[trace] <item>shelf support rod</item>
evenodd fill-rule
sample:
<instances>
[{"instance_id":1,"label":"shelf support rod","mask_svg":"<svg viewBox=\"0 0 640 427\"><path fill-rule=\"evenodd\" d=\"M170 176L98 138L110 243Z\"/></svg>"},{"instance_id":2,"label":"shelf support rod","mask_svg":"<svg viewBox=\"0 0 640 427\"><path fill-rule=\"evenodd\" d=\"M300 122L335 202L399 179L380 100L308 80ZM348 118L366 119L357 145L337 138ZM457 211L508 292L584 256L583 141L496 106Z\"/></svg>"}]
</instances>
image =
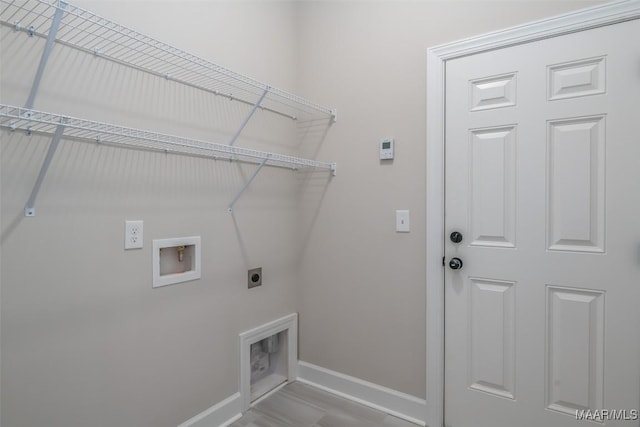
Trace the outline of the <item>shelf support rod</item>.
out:
<instances>
[{"instance_id":1,"label":"shelf support rod","mask_svg":"<svg viewBox=\"0 0 640 427\"><path fill-rule=\"evenodd\" d=\"M30 217L35 216L35 208L34 206L36 198L46 175L51 162L56 151L65 129L64 120L61 119L61 123L56 128L40 171L34 186L25 207L25 216Z\"/></svg>"},{"instance_id":2,"label":"shelf support rod","mask_svg":"<svg viewBox=\"0 0 640 427\"><path fill-rule=\"evenodd\" d=\"M63 1L59 1L55 14L54 14L44 50L33 82L29 96L25 106L26 109L32 109L34 104L35 98L47 63L55 41L56 37L64 11L67 5L67 3Z\"/></svg>"},{"instance_id":3,"label":"shelf support rod","mask_svg":"<svg viewBox=\"0 0 640 427\"><path fill-rule=\"evenodd\" d=\"M239 136L262 102L268 93L270 89L268 85L261 96L258 100L254 105L252 109L233 136L230 141L228 145L233 146Z\"/></svg>"},{"instance_id":4,"label":"shelf support rod","mask_svg":"<svg viewBox=\"0 0 640 427\"><path fill-rule=\"evenodd\" d=\"M251 176L246 182L242 188L236 195L230 203L227 209L229 213L233 213L233 207L236 202L243 193L250 185L251 183L265 165L269 158L270 157L265 157Z\"/></svg>"}]
</instances>

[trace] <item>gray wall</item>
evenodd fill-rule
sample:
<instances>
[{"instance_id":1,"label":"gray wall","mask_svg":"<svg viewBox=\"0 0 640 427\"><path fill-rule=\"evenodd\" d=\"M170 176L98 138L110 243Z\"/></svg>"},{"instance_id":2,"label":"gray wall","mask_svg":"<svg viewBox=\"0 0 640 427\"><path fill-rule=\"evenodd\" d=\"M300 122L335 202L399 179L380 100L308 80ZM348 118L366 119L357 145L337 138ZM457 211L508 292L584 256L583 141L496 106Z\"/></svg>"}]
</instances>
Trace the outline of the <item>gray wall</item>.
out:
<instances>
[{"instance_id":1,"label":"gray wall","mask_svg":"<svg viewBox=\"0 0 640 427\"><path fill-rule=\"evenodd\" d=\"M251 166L65 141L61 144L38 198L36 218L23 218L23 209L45 154L49 138L0 131L1 191L1 323L2 425L6 427L37 426L175 426L238 391L238 333L296 310L300 313L300 359L414 395L425 397L425 228L425 51L428 46L585 6L590 2L182 2L172 1L118 2L81 0L77 4L228 67L340 110L338 123L329 129L322 123L302 121L298 124L260 112L237 145L339 162L339 176L329 180L326 173L298 173L265 168L230 216L225 207L252 170ZM247 112L247 108L73 51L56 47L34 108L109 122L224 142ZM202 235L202 280L157 289L151 289L151 239ZM3 103L23 105L44 43L1 27L0 99ZM126 219L144 219L144 250L123 251L123 228ZM385 135L397 138L396 158L392 164L379 164L376 142ZM394 233L394 209L411 209L412 233ZM263 266L266 285L251 291L246 290L246 268Z\"/></svg>"},{"instance_id":2,"label":"gray wall","mask_svg":"<svg viewBox=\"0 0 640 427\"><path fill-rule=\"evenodd\" d=\"M2 158L2 425L8 427L63 427L100 426L173 427L238 391L238 333L297 310L296 233L297 185L292 171L266 168L237 203L232 217L225 208L255 166L112 147L68 140L62 141L36 202L37 217L24 218L23 209L47 149L49 138L0 131ZM205 94L56 45L34 108L124 125L216 141L226 141L250 108ZM91 10L279 87L295 88L294 11L292 3L130 2L78 2ZM152 290L152 239L201 235L202 239L202 280ZM2 103L24 105L44 41L2 27ZM291 120L260 112L236 145L287 153L296 151L296 126ZM124 220L144 219L144 249L124 252ZM247 268L263 266L265 286L248 291L246 285Z\"/></svg>"},{"instance_id":3,"label":"gray wall","mask_svg":"<svg viewBox=\"0 0 640 427\"><path fill-rule=\"evenodd\" d=\"M402 1L354 2L305 2L298 10L298 51L300 91L319 102L332 103L339 111L339 121L328 135L318 155L339 162L339 175L319 198L309 203L302 222L305 241L304 257L300 266L300 359L423 398L425 394L425 223L426 48L587 6L594 2L534 1ZM397 138L394 162L379 162L377 141L388 136ZM411 213L411 234L395 234L395 209L409 209Z\"/></svg>"}]
</instances>

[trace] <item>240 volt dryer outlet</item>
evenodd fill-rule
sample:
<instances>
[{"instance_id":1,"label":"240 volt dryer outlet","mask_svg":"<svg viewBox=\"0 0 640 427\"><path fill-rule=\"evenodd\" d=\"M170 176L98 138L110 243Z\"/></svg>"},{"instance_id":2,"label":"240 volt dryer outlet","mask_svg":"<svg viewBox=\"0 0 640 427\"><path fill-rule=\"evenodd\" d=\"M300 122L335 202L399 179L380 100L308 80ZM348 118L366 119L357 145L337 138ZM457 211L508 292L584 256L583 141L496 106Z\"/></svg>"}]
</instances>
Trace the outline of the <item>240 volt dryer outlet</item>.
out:
<instances>
[{"instance_id":1,"label":"240 volt dryer outlet","mask_svg":"<svg viewBox=\"0 0 640 427\"><path fill-rule=\"evenodd\" d=\"M248 288L250 289L254 287L261 286L262 284L262 268L261 267L248 270Z\"/></svg>"}]
</instances>

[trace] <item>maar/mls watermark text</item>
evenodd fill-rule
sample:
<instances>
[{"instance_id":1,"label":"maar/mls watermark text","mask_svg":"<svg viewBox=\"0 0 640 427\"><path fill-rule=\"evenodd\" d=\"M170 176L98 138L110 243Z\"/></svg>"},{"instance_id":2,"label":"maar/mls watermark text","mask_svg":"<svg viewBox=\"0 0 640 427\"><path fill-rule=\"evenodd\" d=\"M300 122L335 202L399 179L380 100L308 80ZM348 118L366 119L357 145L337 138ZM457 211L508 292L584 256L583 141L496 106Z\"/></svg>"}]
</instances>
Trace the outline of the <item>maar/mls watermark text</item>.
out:
<instances>
[{"instance_id":1,"label":"maar/mls watermark text","mask_svg":"<svg viewBox=\"0 0 640 427\"><path fill-rule=\"evenodd\" d=\"M594 409L596 410L587 409L585 410L576 410L576 420L605 421L615 420L624 421L639 420L639 411L636 409L626 410L628 409Z\"/></svg>"}]
</instances>

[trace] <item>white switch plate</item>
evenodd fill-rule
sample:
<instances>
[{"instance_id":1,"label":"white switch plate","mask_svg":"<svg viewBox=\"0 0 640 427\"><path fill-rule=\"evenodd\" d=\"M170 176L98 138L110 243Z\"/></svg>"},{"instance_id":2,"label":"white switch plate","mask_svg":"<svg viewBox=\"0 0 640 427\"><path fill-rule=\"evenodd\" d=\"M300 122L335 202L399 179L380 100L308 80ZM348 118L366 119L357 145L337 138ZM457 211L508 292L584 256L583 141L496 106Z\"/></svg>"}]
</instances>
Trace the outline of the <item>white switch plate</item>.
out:
<instances>
[{"instance_id":1,"label":"white switch plate","mask_svg":"<svg viewBox=\"0 0 640 427\"><path fill-rule=\"evenodd\" d=\"M406 232L406 233L410 232L410 214L409 210L396 210L396 231L399 232Z\"/></svg>"},{"instance_id":2,"label":"white switch plate","mask_svg":"<svg viewBox=\"0 0 640 427\"><path fill-rule=\"evenodd\" d=\"M125 250L128 249L134 249L143 248L143 220L137 220L135 221L125 221L125 239L124 246Z\"/></svg>"}]
</instances>

